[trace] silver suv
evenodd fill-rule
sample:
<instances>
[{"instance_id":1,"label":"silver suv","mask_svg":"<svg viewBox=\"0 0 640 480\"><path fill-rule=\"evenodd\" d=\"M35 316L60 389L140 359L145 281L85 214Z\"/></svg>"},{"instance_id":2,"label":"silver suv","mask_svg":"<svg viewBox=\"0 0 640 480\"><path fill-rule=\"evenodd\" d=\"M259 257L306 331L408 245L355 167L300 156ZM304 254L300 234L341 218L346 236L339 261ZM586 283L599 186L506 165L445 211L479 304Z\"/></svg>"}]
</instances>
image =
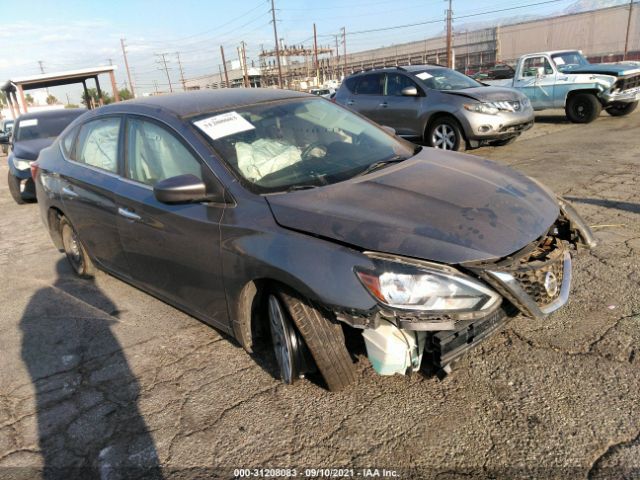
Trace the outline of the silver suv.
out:
<instances>
[{"instance_id":1,"label":"silver suv","mask_svg":"<svg viewBox=\"0 0 640 480\"><path fill-rule=\"evenodd\" d=\"M380 124L394 129L399 136L414 139L433 147L449 150L462 150L488 144L498 146L510 143L534 124L534 113L528 98L514 89L487 86L461 73L441 66L425 65L415 65L363 71L346 78L336 95L335 101L352 109Z\"/></svg>"}]
</instances>

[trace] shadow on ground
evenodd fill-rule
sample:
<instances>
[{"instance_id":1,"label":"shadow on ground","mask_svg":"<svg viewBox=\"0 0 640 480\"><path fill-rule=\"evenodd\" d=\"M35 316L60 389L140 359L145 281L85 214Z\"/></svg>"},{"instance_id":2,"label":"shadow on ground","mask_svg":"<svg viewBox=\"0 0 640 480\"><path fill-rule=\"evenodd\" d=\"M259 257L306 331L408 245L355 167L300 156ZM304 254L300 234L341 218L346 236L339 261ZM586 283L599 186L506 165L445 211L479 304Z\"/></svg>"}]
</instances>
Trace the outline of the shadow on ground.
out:
<instances>
[{"instance_id":1,"label":"shadow on ground","mask_svg":"<svg viewBox=\"0 0 640 480\"><path fill-rule=\"evenodd\" d=\"M76 279L65 259L61 259L57 265L57 278L53 285L38 290L31 298L20 323L23 336L22 357L35 387L39 444L44 462L43 479L128 478L163 478L154 442L137 406L140 387L111 328L119 321L117 307L91 280Z\"/></svg>"},{"instance_id":2,"label":"shadow on ground","mask_svg":"<svg viewBox=\"0 0 640 480\"><path fill-rule=\"evenodd\" d=\"M640 204L636 203L615 200L611 200L592 198L586 198L567 196L569 197L564 197L568 200L574 202L599 206L609 208L627 211L632 213L636 213L640 214Z\"/></svg>"}]
</instances>

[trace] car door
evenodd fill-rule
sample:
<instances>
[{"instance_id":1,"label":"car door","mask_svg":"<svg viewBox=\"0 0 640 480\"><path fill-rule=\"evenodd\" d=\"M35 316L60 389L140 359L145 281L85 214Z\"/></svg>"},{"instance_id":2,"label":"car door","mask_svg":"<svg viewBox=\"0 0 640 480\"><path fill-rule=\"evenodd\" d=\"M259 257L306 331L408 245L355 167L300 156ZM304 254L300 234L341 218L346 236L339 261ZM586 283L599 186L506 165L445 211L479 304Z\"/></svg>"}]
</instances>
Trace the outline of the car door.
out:
<instances>
[{"instance_id":1,"label":"car door","mask_svg":"<svg viewBox=\"0 0 640 480\"><path fill-rule=\"evenodd\" d=\"M556 82L557 72L546 56L540 55L527 57L523 60L522 67L514 84L515 87L521 89L531 100L534 109L540 109L553 107L554 89ZM540 74L539 70L543 71Z\"/></svg>"},{"instance_id":2,"label":"car door","mask_svg":"<svg viewBox=\"0 0 640 480\"><path fill-rule=\"evenodd\" d=\"M354 95L347 102L347 106L355 110L361 114L379 123L382 117L379 107L384 100L383 96L384 90L384 73L371 73L359 77L355 87Z\"/></svg>"},{"instance_id":3,"label":"car door","mask_svg":"<svg viewBox=\"0 0 640 480\"><path fill-rule=\"evenodd\" d=\"M127 271L126 260L122 252L116 222L117 209L114 200L114 191L118 183L122 118L116 114L88 121L67 135L62 142L66 160L65 167L60 173L61 188L60 192L65 213L93 259L107 269L125 275Z\"/></svg>"},{"instance_id":4,"label":"car door","mask_svg":"<svg viewBox=\"0 0 640 480\"><path fill-rule=\"evenodd\" d=\"M125 129L126 140L124 174L116 189L117 221L120 238L128 263L132 279L143 288L197 315L211 320L217 325L223 327L227 324L227 312L220 263L220 221L225 205L212 203L168 204L158 202L153 193L153 185L161 180L184 174L193 174L209 183L218 181L197 154L178 133L165 125L145 117L128 116Z\"/></svg>"},{"instance_id":5,"label":"car door","mask_svg":"<svg viewBox=\"0 0 640 480\"><path fill-rule=\"evenodd\" d=\"M380 111L379 116L381 125L393 127L398 135L412 137L422 135L419 117L421 103L424 99L424 92L414 81L404 74L396 73L386 73L385 94L383 100L378 107ZM402 90L407 87L415 87L418 92L419 96L406 96L402 95Z\"/></svg>"}]
</instances>

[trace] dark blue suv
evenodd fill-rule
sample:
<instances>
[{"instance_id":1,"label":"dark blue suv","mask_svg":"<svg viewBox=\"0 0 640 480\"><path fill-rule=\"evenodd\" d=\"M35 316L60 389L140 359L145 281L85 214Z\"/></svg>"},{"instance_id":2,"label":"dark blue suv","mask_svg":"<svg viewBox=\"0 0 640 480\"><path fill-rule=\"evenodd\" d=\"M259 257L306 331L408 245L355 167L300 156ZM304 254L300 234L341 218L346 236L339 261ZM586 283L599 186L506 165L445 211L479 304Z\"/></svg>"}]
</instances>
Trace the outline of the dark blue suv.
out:
<instances>
[{"instance_id":1,"label":"dark blue suv","mask_svg":"<svg viewBox=\"0 0 640 480\"><path fill-rule=\"evenodd\" d=\"M41 150L51 145L58 135L75 119L87 111L84 109L61 109L30 113L22 115L16 120L11 137L3 141L9 142L11 149L8 159L9 170L8 177L8 184L10 192L15 201L19 204L36 199L34 186L30 168L32 162L36 160Z\"/></svg>"}]
</instances>

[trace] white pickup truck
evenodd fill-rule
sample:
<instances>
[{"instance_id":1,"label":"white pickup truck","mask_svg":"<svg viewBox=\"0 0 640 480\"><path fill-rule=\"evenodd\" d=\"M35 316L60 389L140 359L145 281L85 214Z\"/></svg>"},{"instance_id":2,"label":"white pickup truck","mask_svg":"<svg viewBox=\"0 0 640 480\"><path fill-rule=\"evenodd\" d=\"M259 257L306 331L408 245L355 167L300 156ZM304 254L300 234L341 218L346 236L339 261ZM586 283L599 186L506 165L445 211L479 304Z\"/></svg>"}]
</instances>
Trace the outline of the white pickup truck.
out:
<instances>
[{"instance_id":1,"label":"white pickup truck","mask_svg":"<svg viewBox=\"0 0 640 480\"><path fill-rule=\"evenodd\" d=\"M603 108L612 116L627 115L635 110L640 99L640 67L637 62L627 62L604 64L590 64L579 50L564 50L527 54L519 59L512 78L497 80L481 80L488 85L512 87L519 90L530 98L534 110L541 110L553 108L564 108L568 119L575 123L588 123L597 118Z\"/></svg>"}]
</instances>

